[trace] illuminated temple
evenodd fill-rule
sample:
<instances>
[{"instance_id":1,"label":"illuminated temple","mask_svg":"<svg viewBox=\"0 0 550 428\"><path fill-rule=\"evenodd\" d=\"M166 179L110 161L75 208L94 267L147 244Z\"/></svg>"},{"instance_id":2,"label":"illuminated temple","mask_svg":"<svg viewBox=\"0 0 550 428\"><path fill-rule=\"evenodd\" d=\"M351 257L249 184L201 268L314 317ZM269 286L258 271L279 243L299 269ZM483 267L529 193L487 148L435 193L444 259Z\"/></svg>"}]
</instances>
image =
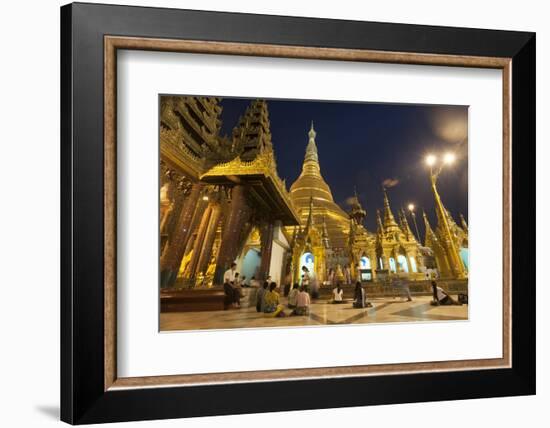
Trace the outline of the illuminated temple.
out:
<instances>
[{"instance_id":1,"label":"illuminated temple","mask_svg":"<svg viewBox=\"0 0 550 428\"><path fill-rule=\"evenodd\" d=\"M271 132L267 101L253 100L228 137L220 135L221 123L219 97L162 96L161 101L160 124L160 249L161 287L198 288L222 285L224 273L234 261L241 276L263 280L269 276L280 285L300 281L301 266L307 266L315 275L321 285L327 283L333 271L335 281L352 282L357 280L378 282L397 274L413 280L425 279L434 272L449 278L464 278L467 272L467 262L462 253L468 245L468 228L463 216L459 226L446 209L436 209L438 224L434 231L425 216L426 236L422 244L412 232L404 210L393 211L387 192L381 190L380 199L383 209L369 215L377 215L377 230L367 230L363 223L367 214L356 195L347 211L334 201L330 187L323 178L313 122L309 131L301 173L288 191L285 181L279 177Z\"/></svg>"}]
</instances>

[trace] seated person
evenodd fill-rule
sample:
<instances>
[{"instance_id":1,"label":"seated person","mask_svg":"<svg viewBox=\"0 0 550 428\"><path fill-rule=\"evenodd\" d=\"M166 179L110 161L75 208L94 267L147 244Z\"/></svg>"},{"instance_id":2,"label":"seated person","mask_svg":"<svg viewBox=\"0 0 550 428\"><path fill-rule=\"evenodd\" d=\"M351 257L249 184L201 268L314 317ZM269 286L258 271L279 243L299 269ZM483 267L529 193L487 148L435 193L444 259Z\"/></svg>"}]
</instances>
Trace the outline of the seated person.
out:
<instances>
[{"instance_id":1,"label":"seated person","mask_svg":"<svg viewBox=\"0 0 550 428\"><path fill-rule=\"evenodd\" d=\"M447 293L443 289L437 285L436 281L432 281L431 284L432 286L433 300L431 304L436 306L441 305L462 305L462 303L456 301Z\"/></svg>"},{"instance_id":2,"label":"seated person","mask_svg":"<svg viewBox=\"0 0 550 428\"><path fill-rule=\"evenodd\" d=\"M298 284L294 284L292 289L288 294L288 307L292 309L296 307L296 304L297 296L299 292L299 288Z\"/></svg>"},{"instance_id":3,"label":"seated person","mask_svg":"<svg viewBox=\"0 0 550 428\"><path fill-rule=\"evenodd\" d=\"M300 291L297 295L296 302L296 307L293 312L293 314L298 315L307 315L309 312L310 301L310 297L306 290L304 286L300 286Z\"/></svg>"},{"instance_id":4,"label":"seated person","mask_svg":"<svg viewBox=\"0 0 550 428\"><path fill-rule=\"evenodd\" d=\"M335 304L340 304L344 302L343 297L343 290L340 282L337 282L337 287L332 290L333 298L332 303Z\"/></svg>"},{"instance_id":5,"label":"seated person","mask_svg":"<svg viewBox=\"0 0 550 428\"><path fill-rule=\"evenodd\" d=\"M362 286L360 281L357 281L356 284L354 294L354 298L353 307L356 308L361 308L372 307L371 303L367 301L367 296L365 291L363 287Z\"/></svg>"},{"instance_id":6,"label":"seated person","mask_svg":"<svg viewBox=\"0 0 550 428\"><path fill-rule=\"evenodd\" d=\"M257 312L264 312L265 302L265 293L266 293L269 286L269 283L266 281L264 281L263 285L258 291L256 297L256 308Z\"/></svg>"},{"instance_id":7,"label":"seated person","mask_svg":"<svg viewBox=\"0 0 550 428\"><path fill-rule=\"evenodd\" d=\"M279 304L279 294L274 290L277 288L277 284L275 282L271 282L269 286L269 290L264 295L264 313L271 313L274 317L280 316L284 316L283 306Z\"/></svg>"}]
</instances>

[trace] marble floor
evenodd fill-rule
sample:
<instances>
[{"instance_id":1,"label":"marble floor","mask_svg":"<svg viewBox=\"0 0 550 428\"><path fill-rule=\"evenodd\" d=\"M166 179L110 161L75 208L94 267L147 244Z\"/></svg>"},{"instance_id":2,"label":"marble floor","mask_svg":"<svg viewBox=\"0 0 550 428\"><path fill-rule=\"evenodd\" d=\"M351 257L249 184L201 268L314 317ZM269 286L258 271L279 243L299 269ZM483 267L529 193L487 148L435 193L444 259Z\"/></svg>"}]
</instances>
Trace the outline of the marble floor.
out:
<instances>
[{"instance_id":1,"label":"marble floor","mask_svg":"<svg viewBox=\"0 0 550 428\"><path fill-rule=\"evenodd\" d=\"M323 301L315 301L310 308L310 314L306 316L289 316L275 318L268 314L257 313L255 307L240 308L223 311L192 312L176 313L161 313L160 318L160 331L219 329L304 326L344 324L386 323L395 322L421 322L463 320L468 320L468 306L430 306L431 296L419 296L411 302L398 298L384 298L371 300L373 307L366 309L354 309L351 302L336 305ZM282 298L280 302L286 306L286 299ZM288 308L284 310L287 314L291 312Z\"/></svg>"}]
</instances>

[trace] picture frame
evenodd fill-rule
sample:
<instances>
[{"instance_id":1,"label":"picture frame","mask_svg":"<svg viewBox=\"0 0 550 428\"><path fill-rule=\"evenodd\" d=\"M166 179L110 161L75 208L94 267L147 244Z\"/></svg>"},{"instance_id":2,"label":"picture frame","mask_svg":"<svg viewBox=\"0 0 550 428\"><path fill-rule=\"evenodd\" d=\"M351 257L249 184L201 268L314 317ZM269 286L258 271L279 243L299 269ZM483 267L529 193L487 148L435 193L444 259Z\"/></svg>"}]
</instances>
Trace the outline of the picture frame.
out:
<instances>
[{"instance_id":1,"label":"picture frame","mask_svg":"<svg viewBox=\"0 0 550 428\"><path fill-rule=\"evenodd\" d=\"M535 37L533 33L212 12L74 3L61 7L61 420L76 424L386 404L535 394ZM116 368L116 176L116 52L120 49L387 63L493 68L503 71L503 248L503 357L498 360L432 362L378 366L274 370L251 373L232 373L118 378Z\"/></svg>"}]
</instances>

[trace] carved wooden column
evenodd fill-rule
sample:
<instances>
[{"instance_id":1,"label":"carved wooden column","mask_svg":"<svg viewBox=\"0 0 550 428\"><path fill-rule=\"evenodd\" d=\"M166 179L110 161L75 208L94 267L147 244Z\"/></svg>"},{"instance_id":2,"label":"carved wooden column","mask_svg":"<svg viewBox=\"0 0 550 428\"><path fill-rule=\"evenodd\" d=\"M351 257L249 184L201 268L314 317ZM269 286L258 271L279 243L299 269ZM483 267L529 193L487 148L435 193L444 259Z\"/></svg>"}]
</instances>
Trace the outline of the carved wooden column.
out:
<instances>
[{"instance_id":1,"label":"carved wooden column","mask_svg":"<svg viewBox=\"0 0 550 428\"><path fill-rule=\"evenodd\" d=\"M212 211L212 207L208 206L206 210L203 213L196 235L193 248L193 252L187 269L187 277L191 278L195 278L198 272L196 271L197 266L203 246L203 244L210 219Z\"/></svg>"},{"instance_id":2,"label":"carved wooden column","mask_svg":"<svg viewBox=\"0 0 550 428\"><path fill-rule=\"evenodd\" d=\"M260 229L261 245L261 260L259 274L259 279L263 281L269 276L270 270L270 265L272 253L272 249L274 233L274 225L272 221L268 221L262 224Z\"/></svg>"},{"instance_id":3,"label":"carved wooden column","mask_svg":"<svg viewBox=\"0 0 550 428\"><path fill-rule=\"evenodd\" d=\"M174 183L170 181L166 181L162 186L160 192L160 232L162 235L165 231L167 221L170 217L170 214L174 207L174 203L171 197L174 192L173 187L174 187Z\"/></svg>"},{"instance_id":4,"label":"carved wooden column","mask_svg":"<svg viewBox=\"0 0 550 428\"><path fill-rule=\"evenodd\" d=\"M250 215L250 210L245 197L245 187L241 185L235 185L231 191L231 202L223 229L222 236L217 263L214 284L223 284L223 274L235 260L238 254L241 234L242 230Z\"/></svg>"},{"instance_id":5,"label":"carved wooden column","mask_svg":"<svg viewBox=\"0 0 550 428\"><path fill-rule=\"evenodd\" d=\"M189 179L168 166L165 162L161 160L161 173L160 177L161 187L160 197L161 213L161 234L171 236L178 220L186 198L190 194L192 183ZM163 216L163 208L162 206L163 192L162 188L167 184L167 195L171 202L168 212L164 211L164 219Z\"/></svg>"},{"instance_id":6,"label":"carved wooden column","mask_svg":"<svg viewBox=\"0 0 550 428\"><path fill-rule=\"evenodd\" d=\"M194 183L191 188L189 194L185 200L180 214L165 251L161 260L161 287L168 287L174 284L184 253L185 247L190 235L190 226L203 185L202 183Z\"/></svg>"},{"instance_id":7,"label":"carved wooden column","mask_svg":"<svg viewBox=\"0 0 550 428\"><path fill-rule=\"evenodd\" d=\"M204 241L198 262L196 272L199 273L203 273L207 270L211 257L212 249L221 215L221 206L217 203L212 204L212 211L209 222L207 230L205 236Z\"/></svg>"}]
</instances>

